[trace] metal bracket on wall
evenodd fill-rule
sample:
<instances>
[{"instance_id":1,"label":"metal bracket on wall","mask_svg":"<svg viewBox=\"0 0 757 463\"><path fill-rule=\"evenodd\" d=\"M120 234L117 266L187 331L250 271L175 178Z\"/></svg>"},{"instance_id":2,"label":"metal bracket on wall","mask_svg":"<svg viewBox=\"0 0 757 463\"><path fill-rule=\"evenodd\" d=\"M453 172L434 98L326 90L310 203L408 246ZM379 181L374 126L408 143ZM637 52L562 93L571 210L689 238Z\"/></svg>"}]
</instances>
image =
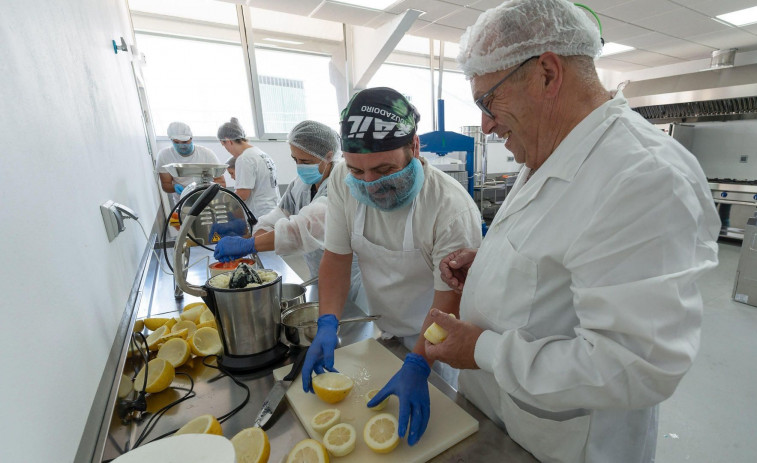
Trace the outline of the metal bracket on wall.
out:
<instances>
[{"instance_id":1,"label":"metal bracket on wall","mask_svg":"<svg viewBox=\"0 0 757 463\"><path fill-rule=\"evenodd\" d=\"M121 37L120 40L121 43L120 46L117 44L116 40L112 40L112 44L114 51L115 54L117 54L119 50L124 51L128 51L128 47L123 37Z\"/></svg>"}]
</instances>

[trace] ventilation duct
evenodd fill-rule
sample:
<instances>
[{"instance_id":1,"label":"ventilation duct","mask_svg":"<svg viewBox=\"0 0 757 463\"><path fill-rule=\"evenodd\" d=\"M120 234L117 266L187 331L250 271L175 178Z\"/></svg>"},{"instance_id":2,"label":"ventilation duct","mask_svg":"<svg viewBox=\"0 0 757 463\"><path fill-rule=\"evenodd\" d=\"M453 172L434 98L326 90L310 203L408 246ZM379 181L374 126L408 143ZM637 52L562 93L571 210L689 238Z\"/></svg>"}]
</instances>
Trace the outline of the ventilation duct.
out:
<instances>
[{"instance_id":1,"label":"ventilation duct","mask_svg":"<svg viewBox=\"0 0 757 463\"><path fill-rule=\"evenodd\" d=\"M712 55L712 68L703 71L667 77L631 82L623 89L623 93L628 100L631 107L653 123L739 120L740 119L757 119L757 64L733 67L735 49L714 51Z\"/></svg>"}]
</instances>

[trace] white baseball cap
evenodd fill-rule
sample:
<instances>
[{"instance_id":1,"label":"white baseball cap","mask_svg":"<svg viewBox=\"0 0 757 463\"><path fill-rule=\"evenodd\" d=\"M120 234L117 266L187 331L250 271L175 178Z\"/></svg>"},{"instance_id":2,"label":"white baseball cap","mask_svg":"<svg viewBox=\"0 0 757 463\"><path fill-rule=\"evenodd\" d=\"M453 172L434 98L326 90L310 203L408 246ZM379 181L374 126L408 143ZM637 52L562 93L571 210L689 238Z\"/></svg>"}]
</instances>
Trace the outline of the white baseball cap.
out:
<instances>
[{"instance_id":1,"label":"white baseball cap","mask_svg":"<svg viewBox=\"0 0 757 463\"><path fill-rule=\"evenodd\" d=\"M168 125L167 134L170 139L180 141L189 141L192 137L192 132L189 126L182 122L173 122Z\"/></svg>"}]
</instances>

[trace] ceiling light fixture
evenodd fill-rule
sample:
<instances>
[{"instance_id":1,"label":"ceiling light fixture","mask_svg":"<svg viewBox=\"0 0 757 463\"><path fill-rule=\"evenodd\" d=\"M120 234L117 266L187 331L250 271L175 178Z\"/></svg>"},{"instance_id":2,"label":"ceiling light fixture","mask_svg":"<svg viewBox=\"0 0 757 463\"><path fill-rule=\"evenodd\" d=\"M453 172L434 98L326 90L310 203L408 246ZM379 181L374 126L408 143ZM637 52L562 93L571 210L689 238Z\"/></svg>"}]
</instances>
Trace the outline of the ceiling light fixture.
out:
<instances>
[{"instance_id":1,"label":"ceiling light fixture","mask_svg":"<svg viewBox=\"0 0 757 463\"><path fill-rule=\"evenodd\" d=\"M339 0L331 3L340 3L369 9L378 10L383 10L395 3L398 0Z\"/></svg>"},{"instance_id":2,"label":"ceiling light fixture","mask_svg":"<svg viewBox=\"0 0 757 463\"><path fill-rule=\"evenodd\" d=\"M757 23L757 7L752 7L716 16L716 18L726 22L731 25L738 26L742 26Z\"/></svg>"},{"instance_id":3,"label":"ceiling light fixture","mask_svg":"<svg viewBox=\"0 0 757 463\"><path fill-rule=\"evenodd\" d=\"M273 42L295 45L301 45L305 42L289 40L273 38L265 38L262 40Z\"/></svg>"},{"instance_id":4,"label":"ceiling light fixture","mask_svg":"<svg viewBox=\"0 0 757 463\"><path fill-rule=\"evenodd\" d=\"M636 48L618 43L612 42L608 42L603 45L601 56L603 57L615 54L626 52Z\"/></svg>"}]
</instances>

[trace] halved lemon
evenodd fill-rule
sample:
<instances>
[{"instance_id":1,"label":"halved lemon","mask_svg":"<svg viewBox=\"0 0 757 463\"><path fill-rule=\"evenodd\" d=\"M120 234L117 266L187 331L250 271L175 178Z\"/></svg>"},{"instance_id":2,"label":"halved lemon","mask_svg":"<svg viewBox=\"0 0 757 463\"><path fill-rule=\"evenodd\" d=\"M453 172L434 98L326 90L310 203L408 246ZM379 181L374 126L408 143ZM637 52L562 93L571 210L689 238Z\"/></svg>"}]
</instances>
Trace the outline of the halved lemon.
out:
<instances>
[{"instance_id":1,"label":"halved lemon","mask_svg":"<svg viewBox=\"0 0 757 463\"><path fill-rule=\"evenodd\" d=\"M185 363L189 358L191 354L191 350L188 343L183 338L175 338L167 341L161 346L157 354L157 358L161 358L167 361L175 368L177 368Z\"/></svg>"},{"instance_id":2,"label":"halved lemon","mask_svg":"<svg viewBox=\"0 0 757 463\"><path fill-rule=\"evenodd\" d=\"M355 449L356 441L356 433L355 429L351 424L345 423L340 423L330 428L323 437L323 444L330 453L337 457L341 457L350 453Z\"/></svg>"},{"instance_id":3,"label":"halved lemon","mask_svg":"<svg viewBox=\"0 0 757 463\"><path fill-rule=\"evenodd\" d=\"M385 408L389 400L389 396L385 398L385 399L375 406L370 408L371 410L375 411L379 411ZM379 392L379 389L374 389L369 391L369 392L365 394L366 404Z\"/></svg>"},{"instance_id":4,"label":"halved lemon","mask_svg":"<svg viewBox=\"0 0 757 463\"><path fill-rule=\"evenodd\" d=\"M156 358L147 363L147 368L142 368L137 375L134 381L134 389L137 391L142 391L145 379L145 370L147 370L147 380L145 392L150 393L155 393L160 392L168 388L172 382L175 376L175 372L174 368L166 359Z\"/></svg>"},{"instance_id":5,"label":"halved lemon","mask_svg":"<svg viewBox=\"0 0 757 463\"><path fill-rule=\"evenodd\" d=\"M142 332L145 326L144 320L136 320L134 325L133 328L133 332Z\"/></svg>"},{"instance_id":6,"label":"halved lemon","mask_svg":"<svg viewBox=\"0 0 757 463\"><path fill-rule=\"evenodd\" d=\"M181 319L174 318L170 318L165 324L165 325L169 330Z\"/></svg>"},{"instance_id":7,"label":"halved lemon","mask_svg":"<svg viewBox=\"0 0 757 463\"><path fill-rule=\"evenodd\" d=\"M316 414L311 420L311 427L317 432L322 434L340 421L340 410L336 409L326 409Z\"/></svg>"},{"instance_id":8,"label":"halved lemon","mask_svg":"<svg viewBox=\"0 0 757 463\"><path fill-rule=\"evenodd\" d=\"M221 426L217 419L212 415L206 414L197 417L191 420L181 427L174 435L187 434L208 434L223 435Z\"/></svg>"},{"instance_id":9,"label":"halved lemon","mask_svg":"<svg viewBox=\"0 0 757 463\"><path fill-rule=\"evenodd\" d=\"M435 322L428 327L424 333L424 338L433 344L439 344L447 338L448 334L447 330L443 328ZM449 316L456 319L455 315L450 313Z\"/></svg>"},{"instance_id":10,"label":"halved lemon","mask_svg":"<svg viewBox=\"0 0 757 463\"><path fill-rule=\"evenodd\" d=\"M180 316L182 320L188 320L194 322L198 319L201 314L207 308L204 304L202 305L195 306L181 313Z\"/></svg>"},{"instance_id":11,"label":"halved lemon","mask_svg":"<svg viewBox=\"0 0 757 463\"><path fill-rule=\"evenodd\" d=\"M369 419L364 428L363 433L364 441L371 450L377 453L388 453L395 449L399 443L398 428L398 422L395 416L388 413L382 413L376 415Z\"/></svg>"},{"instance_id":12,"label":"halved lemon","mask_svg":"<svg viewBox=\"0 0 757 463\"><path fill-rule=\"evenodd\" d=\"M329 457L326 448L319 442L313 439L306 439L297 443L287 456L286 463L329 463Z\"/></svg>"},{"instance_id":13,"label":"halved lemon","mask_svg":"<svg viewBox=\"0 0 757 463\"><path fill-rule=\"evenodd\" d=\"M160 338L164 336L165 334L169 332L168 328L164 325L159 327L149 335L148 335L146 339L149 350L153 351L157 351L159 347L159 342Z\"/></svg>"},{"instance_id":14,"label":"halved lemon","mask_svg":"<svg viewBox=\"0 0 757 463\"><path fill-rule=\"evenodd\" d=\"M190 340L190 346L193 353L198 356L219 355L223 352L223 348L219 334L217 330L209 327L205 327L197 330Z\"/></svg>"},{"instance_id":15,"label":"halved lemon","mask_svg":"<svg viewBox=\"0 0 757 463\"><path fill-rule=\"evenodd\" d=\"M189 339L193 336L197 329L196 323L187 320L183 320L176 323L171 329L172 332L178 332L182 330L187 330L187 334L185 339Z\"/></svg>"},{"instance_id":16,"label":"halved lemon","mask_svg":"<svg viewBox=\"0 0 757 463\"><path fill-rule=\"evenodd\" d=\"M325 402L332 404L340 402L349 394L353 387L354 383L352 379L342 373L327 372L314 377L312 381L313 390L318 397Z\"/></svg>"},{"instance_id":17,"label":"halved lemon","mask_svg":"<svg viewBox=\"0 0 757 463\"><path fill-rule=\"evenodd\" d=\"M144 319L144 324L149 330L154 331L167 322L170 318L154 317L150 318Z\"/></svg>"},{"instance_id":18,"label":"halved lemon","mask_svg":"<svg viewBox=\"0 0 757 463\"><path fill-rule=\"evenodd\" d=\"M196 302L190 303L183 307L182 312L183 312L198 306L202 306L205 308L207 308L207 306L204 302L200 301Z\"/></svg>"},{"instance_id":19,"label":"halved lemon","mask_svg":"<svg viewBox=\"0 0 757 463\"><path fill-rule=\"evenodd\" d=\"M131 379L127 376L122 374L121 377L117 393L117 397L122 399L126 397L131 393L133 389L133 385Z\"/></svg>"},{"instance_id":20,"label":"halved lemon","mask_svg":"<svg viewBox=\"0 0 757 463\"><path fill-rule=\"evenodd\" d=\"M207 307L200 315L197 321L198 324L216 320L212 312Z\"/></svg>"},{"instance_id":21,"label":"halved lemon","mask_svg":"<svg viewBox=\"0 0 757 463\"><path fill-rule=\"evenodd\" d=\"M270 444L266 433L260 427L252 427L243 430L236 434L231 440L235 450L236 458L236 463L264 463L268 461L270 454Z\"/></svg>"}]
</instances>

